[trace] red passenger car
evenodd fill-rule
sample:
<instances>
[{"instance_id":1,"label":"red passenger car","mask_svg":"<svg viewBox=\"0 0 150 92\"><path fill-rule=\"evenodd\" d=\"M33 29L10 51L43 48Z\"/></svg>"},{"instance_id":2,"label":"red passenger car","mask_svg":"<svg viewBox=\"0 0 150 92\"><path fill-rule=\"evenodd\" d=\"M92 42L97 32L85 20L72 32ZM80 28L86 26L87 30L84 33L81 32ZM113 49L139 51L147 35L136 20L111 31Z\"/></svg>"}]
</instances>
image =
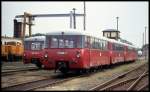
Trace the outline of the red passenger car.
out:
<instances>
[{"instance_id":1,"label":"red passenger car","mask_svg":"<svg viewBox=\"0 0 150 92\"><path fill-rule=\"evenodd\" d=\"M129 45L113 40L89 33L84 31L72 30L64 31L56 31L46 34L46 47L44 50L44 59L42 62L45 68L50 68L61 71L63 73L65 73L71 70L79 71L82 70L87 70L100 67L100 66L104 65L108 65L120 62L124 62L126 58L126 60L127 60L129 53L126 53L127 55L125 56L125 47L129 47ZM134 56L136 53L133 52ZM137 58L132 58L135 59Z\"/></svg>"},{"instance_id":2,"label":"red passenger car","mask_svg":"<svg viewBox=\"0 0 150 92\"><path fill-rule=\"evenodd\" d=\"M131 62L129 61L134 62L138 57L138 55L136 50L134 46L130 45L126 45L128 46L125 46L125 61L128 62L126 61Z\"/></svg>"},{"instance_id":3,"label":"red passenger car","mask_svg":"<svg viewBox=\"0 0 150 92\"><path fill-rule=\"evenodd\" d=\"M41 62L43 58L42 55L43 57L43 50L45 46L45 36L37 36L33 37L25 38L24 43L24 58L23 56L24 61L23 59L24 64L32 63L36 65L37 67L41 68L42 67L42 63Z\"/></svg>"},{"instance_id":4,"label":"red passenger car","mask_svg":"<svg viewBox=\"0 0 150 92\"><path fill-rule=\"evenodd\" d=\"M110 53L110 59L111 57L110 61L111 59L111 64L119 63L120 62L124 62L125 60L124 51L125 53L125 47L127 44L114 40L113 39L109 39L110 47L109 49Z\"/></svg>"}]
</instances>

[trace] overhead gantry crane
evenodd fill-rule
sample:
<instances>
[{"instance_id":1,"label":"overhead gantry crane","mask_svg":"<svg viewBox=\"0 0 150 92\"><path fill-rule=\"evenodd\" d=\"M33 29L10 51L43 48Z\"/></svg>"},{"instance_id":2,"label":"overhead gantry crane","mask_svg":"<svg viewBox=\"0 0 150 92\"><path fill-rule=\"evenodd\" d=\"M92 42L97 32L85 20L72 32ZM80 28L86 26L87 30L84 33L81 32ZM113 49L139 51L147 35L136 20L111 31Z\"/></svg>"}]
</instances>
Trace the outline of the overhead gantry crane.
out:
<instances>
[{"instance_id":1,"label":"overhead gantry crane","mask_svg":"<svg viewBox=\"0 0 150 92\"><path fill-rule=\"evenodd\" d=\"M32 14L25 12L24 11L24 15L18 15L14 17L17 18L23 18L23 32L21 29L22 33L22 38L21 36L22 40L23 40L25 36L26 29L26 25L29 25L29 35L30 37L32 33L31 29L32 24L33 25L32 21L36 18L49 17L70 17L70 28L72 28L72 21L73 19L73 25L74 27L73 28L76 29L76 18L74 17L81 17L81 16L85 17L85 13L83 14L76 14L75 12L75 8L73 8L73 13L71 10L70 13L64 14ZM28 18L28 23L27 21Z\"/></svg>"}]
</instances>

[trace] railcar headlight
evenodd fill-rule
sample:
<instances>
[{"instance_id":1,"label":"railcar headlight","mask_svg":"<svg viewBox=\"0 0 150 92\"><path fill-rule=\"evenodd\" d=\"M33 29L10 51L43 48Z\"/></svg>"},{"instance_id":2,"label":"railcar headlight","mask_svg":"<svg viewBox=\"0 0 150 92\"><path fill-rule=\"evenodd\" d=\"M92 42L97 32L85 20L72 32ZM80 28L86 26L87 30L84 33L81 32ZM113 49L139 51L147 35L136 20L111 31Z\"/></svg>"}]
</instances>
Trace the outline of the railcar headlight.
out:
<instances>
[{"instance_id":1,"label":"railcar headlight","mask_svg":"<svg viewBox=\"0 0 150 92\"><path fill-rule=\"evenodd\" d=\"M45 54L44 57L47 58L48 58L48 54Z\"/></svg>"},{"instance_id":2,"label":"railcar headlight","mask_svg":"<svg viewBox=\"0 0 150 92\"><path fill-rule=\"evenodd\" d=\"M76 57L79 58L80 56L80 54L77 54Z\"/></svg>"},{"instance_id":3,"label":"railcar headlight","mask_svg":"<svg viewBox=\"0 0 150 92\"><path fill-rule=\"evenodd\" d=\"M81 54L80 55L80 51L77 51L76 57L79 58L80 58Z\"/></svg>"},{"instance_id":4,"label":"railcar headlight","mask_svg":"<svg viewBox=\"0 0 150 92\"><path fill-rule=\"evenodd\" d=\"M25 57L26 55L24 52L23 56Z\"/></svg>"}]
</instances>

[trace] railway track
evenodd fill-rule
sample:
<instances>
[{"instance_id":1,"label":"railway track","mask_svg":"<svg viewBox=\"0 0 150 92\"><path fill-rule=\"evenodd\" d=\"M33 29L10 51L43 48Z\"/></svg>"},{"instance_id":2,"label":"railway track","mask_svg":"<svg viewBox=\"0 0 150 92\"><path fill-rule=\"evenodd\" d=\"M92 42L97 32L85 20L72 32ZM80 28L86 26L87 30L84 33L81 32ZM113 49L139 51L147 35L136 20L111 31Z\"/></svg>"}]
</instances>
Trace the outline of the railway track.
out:
<instances>
[{"instance_id":1,"label":"railway track","mask_svg":"<svg viewBox=\"0 0 150 92\"><path fill-rule=\"evenodd\" d=\"M97 73L95 72L91 72L93 73L88 73L83 75L78 75L71 77L73 76L69 77L71 76L68 77L68 75L66 79L66 77L63 78L59 77L55 78L57 77L53 78L48 78L40 80L34 81L29 82L15 85L2 88L2 90L8 91L6 90L12 90L17 91L15 90L25 91L34 90L39 88L43 88L48 86L52 86L56 84L62 83L76 78L82 77L86 77L93 74L94 73ZM138 70L136 69L141 68L141 70L146 70L140 67L145 67L145 65L143 65L137 68L132 70L120 75L120 76L117 77L120 79L121 79L128 74L133 71ZM95 87L89 90L100 90L100 87L99 89L97 85L96 87ZM148 86L146 85L142 87L141 85L141 89L145 88L146 87ZM108 84L112 84L111 81L106 84ZM135 76L133 73L132 76ZM105 85L106 87L106 85L105 83L103 86ZM116 80L115 78L113 81ZM144 76L145 78L145 75Z\"/></svg>"},{"instance_id":2,"label":"railway track","mask_svg":"<svg viewBox=\"0 0 150 92\"><path fill-rule=\"evenodd\" d=\"M18 69L10 70L6 70L2 71L2 76L5 76L14 74L19 73L23 71L29 71L40 70L37 68L27 68L25 69Z\"/></svg>"},{"instance_id":3,"label":"railway track","mask_svg":"<svg viewBox=\"0 0 150 92\"><path fill-rule=\"evenodd\" d=\"M147 88L149 84L148 84L147 80L148 82L148 65L147 63L145 64L140 66L134 69L124 73L116 77L101 84L95 86L88 90L104 91L105 90L128 90L126 91L134 90L138 90L140 91L145 89L143 88Z\"/></svg>"},{"instance_id":4,"label":"railway track","mask_svg":"<svg viewBox=\"0 0 150 92\"><path fill-rule=\"evenodd\" d=\"M9 90L14 91L26 91L35 90L36 89L45 87L50 86L57 84L63 83L64 82L69 81L76 78L88 76L90 74L87 74L83 75L78 75L74 76L74 74L72 78L72 74L70 78L70 76L63 77L63 78L59 76L58 75L56 79L56 77L54 78L50 78L34 81L33 81L25 83L15 85L2 88L3 91L11 91Z\"/></svg>"}]
</instances>

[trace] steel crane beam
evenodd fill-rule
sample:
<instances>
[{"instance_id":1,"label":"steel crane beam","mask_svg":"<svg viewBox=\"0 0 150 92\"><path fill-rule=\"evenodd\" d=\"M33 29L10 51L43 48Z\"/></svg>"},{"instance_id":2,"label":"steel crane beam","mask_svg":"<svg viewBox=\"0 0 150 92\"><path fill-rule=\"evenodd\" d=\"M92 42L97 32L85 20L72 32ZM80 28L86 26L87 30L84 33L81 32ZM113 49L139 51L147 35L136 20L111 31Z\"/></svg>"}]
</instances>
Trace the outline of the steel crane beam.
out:
<instances>
[{"instance_id":1,"label":"steel crane beam","mask_svg":"<svg viewBox=\"0 0 150 92\"><path fill-rule=\"evenodd\" d=\"M70 13L68 14L35 14L29 16L31 17L70 17ZM21 18L25 16L23 15L19 15L15 16L15 18ZM75 14L75 16L84 16L84 14Z\"/></svg>"}]
</instances>

